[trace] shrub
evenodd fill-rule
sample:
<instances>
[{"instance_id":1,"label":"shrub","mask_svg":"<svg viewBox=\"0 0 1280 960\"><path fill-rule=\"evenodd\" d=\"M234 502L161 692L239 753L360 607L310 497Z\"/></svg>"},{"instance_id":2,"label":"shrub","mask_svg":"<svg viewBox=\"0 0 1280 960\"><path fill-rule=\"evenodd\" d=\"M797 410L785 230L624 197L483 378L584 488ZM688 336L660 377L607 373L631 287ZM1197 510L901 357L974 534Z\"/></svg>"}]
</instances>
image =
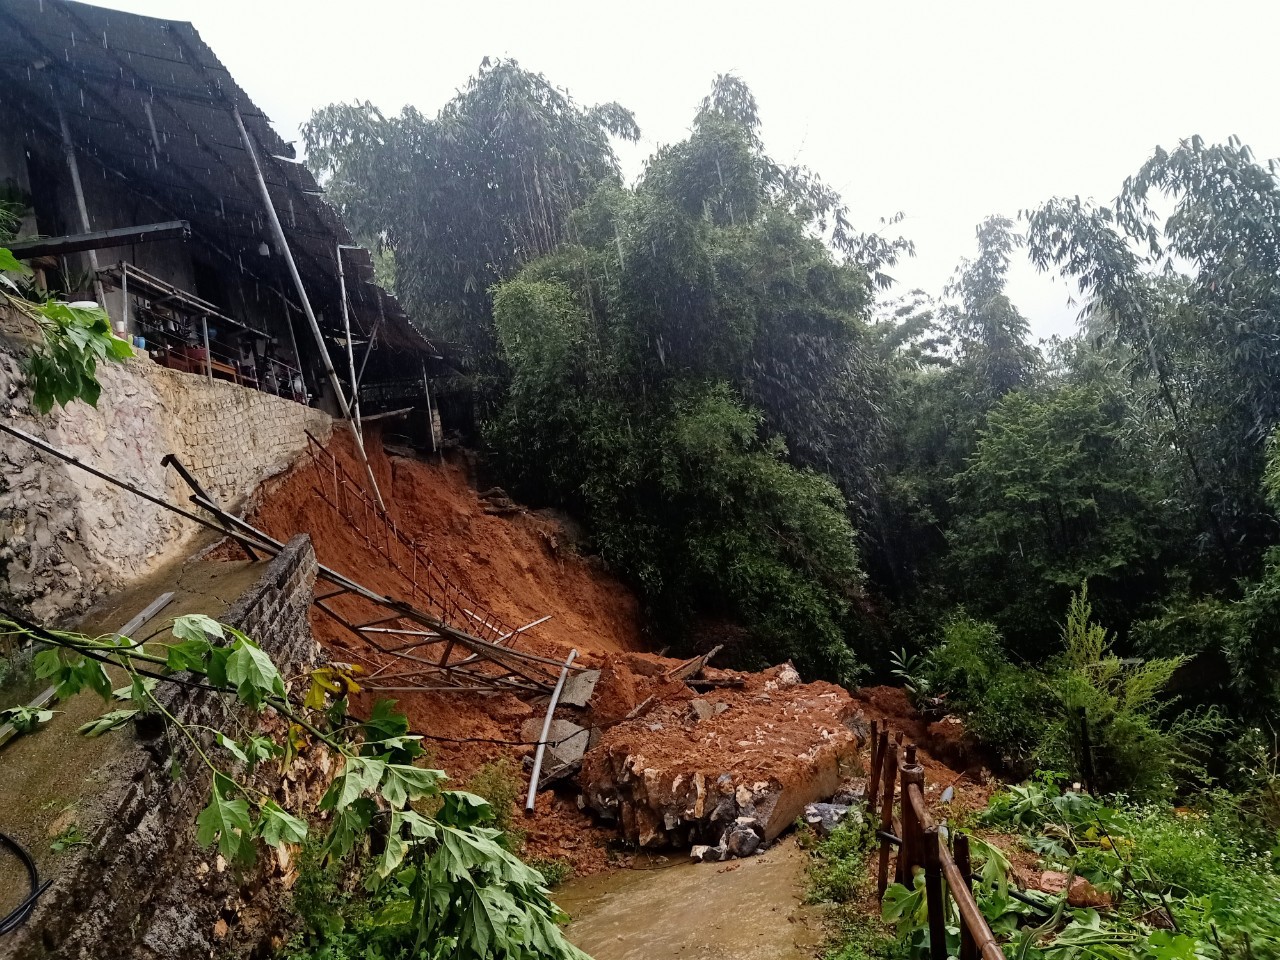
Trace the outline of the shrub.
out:
<instances>
[{"instance_id":1,"label":"shrub","mask_svg":"<svg viewBox=\"0 0 1280 960\"><path fill-rule=\"evenodd\" d=\"M1005 656L999 631L991 624L960 615L945 623L941 644L930 655L925 673L928 690L942 698L948 710L964 717L967 731L984 746L997 753L1006 767L1016 770L1028 766L1044 731L1048 695L1044 679L1037 670L1011 664Z\"/></svg>"},{"instance_id":2,"label":"shrub","mask_svg":"<svg viewBox=\"0 0 1280 960\"><path fill-rule=\"evenodd\" d=\"M559 886L574 875L573 865L565 858L560 858L536 858L529 861L529 866L540 873L543 877L547 888L553 888Z\"/></svg>"},{"instance_id":3,"label":"shrub","mask_svg":"<svg viewBox=\"0 0 1280 960\"><path fill-rule=\"evenodd\" d=\"M812 902L824 902L846 903L853 900L867 876L867 859L874 843L874 831L868 822L849 818L837 826L830 835L813 846L809 875L809 897Z\"/></svg>"},{"instance_id":4,"label":"shrub","mask_svg":"<svg viewBox=\"0 0 1280 960\"><path fill-rule=\"evenodd\" d=\"M516 805L522 793L523 783L518 767L510 758L502 757L497 760L483 764L467 784L467 790L487 800L493 812L492 825L503 832L503 843L510 851L517 852L523 847L526 832L515 825Z\"/></svg>"},{"instance_id":5,"label":"shrub","mask_svg":"<svg viewBox=\"0 0 1280 960\"><path fill-rule=\"evenodd\" d=\"M1072 598L1063 632L1066 649L1051 680L1057 706L1040 751L1041 760L1087 779L1089 788L1106 792L1123 792L1139 798L1167 797L1172 793L1176 777L1203 777L1198 754L1208 736L1220 729L1220 721L1213 711L1184 711L1167 724L1160 720L1165 704L1158 699L1176 669L1186 662L1185 657L1151 658L1143 661L1121 660L1112 652L1111 639L1104 627L1094 623L1085 585Z\"/></svg>"}]
</instances>

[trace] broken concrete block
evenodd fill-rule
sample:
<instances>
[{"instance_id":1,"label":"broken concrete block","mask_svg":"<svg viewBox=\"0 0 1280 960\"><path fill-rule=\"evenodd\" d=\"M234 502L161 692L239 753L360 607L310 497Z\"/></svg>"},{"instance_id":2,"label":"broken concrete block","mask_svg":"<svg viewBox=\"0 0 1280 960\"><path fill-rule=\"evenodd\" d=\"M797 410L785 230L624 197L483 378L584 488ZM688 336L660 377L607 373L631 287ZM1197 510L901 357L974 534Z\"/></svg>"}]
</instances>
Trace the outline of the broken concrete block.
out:
<instances>
[{"instance_id":1,"label":"broken concrete block","mask_svg":"<svg viewBox=\"0 0 1280 960\"><path fill-rule=\"evenodd\" d=\"M695 722L705 720L714 715L714 709L710 703L706 700L701 698L696 698L688 702L693 721Z\"/></svg>"},{"instance_id":2,"label":"broken concrete block","mask_svg":"<svg viewBox=\"0 0 1280 960\"><path fill-rule=\"evenodd\" d=\"M587 748L590 734L587 729L567 720L554 719L548 732L544 763L545 769L551 769L581 760ZM522 735L525 740L536 741L541 733L542 719L530 717L522 727Z\"/></svg>"},{"instance_id":3,"label":"broken concrete block","mask_svg":"<svg viewBox=\"0 0 1280 960\"><path fill-rule=\"evenodd\" d=\"M601 675L601 670L589 670L572 674L567 678L562 690L559 703L568 706L585 707L590 700Z\"/></svg>"},{"instance_id":4,"label":"broken concrete block","mask_svg":"<svg viewBox=\"0 0 1280 960\"><path fill-rule=\"evenodd\" d=\"M717 844L735 831L737 849L759 849L792 825L809 804L830 798L854 769L863 739L844 722L859 711L846 690L826 683L797 684L790 682L794 669L785 666L745 677L742 690L719 690L713 699L679 695L659 700L644 719L625 720L603 729L599 742L586 753L579 779L588 808L606 817L618 817L623 838L647 848ZM768 682L775 690L764 700L759 699ZM691 714L699 717L694 735L689 724ZM711 713L694 705L700 699ZM754 843L743 834L758 834ZM747 817L752 826L736 822Z\"/></svg>"}]
</instances>

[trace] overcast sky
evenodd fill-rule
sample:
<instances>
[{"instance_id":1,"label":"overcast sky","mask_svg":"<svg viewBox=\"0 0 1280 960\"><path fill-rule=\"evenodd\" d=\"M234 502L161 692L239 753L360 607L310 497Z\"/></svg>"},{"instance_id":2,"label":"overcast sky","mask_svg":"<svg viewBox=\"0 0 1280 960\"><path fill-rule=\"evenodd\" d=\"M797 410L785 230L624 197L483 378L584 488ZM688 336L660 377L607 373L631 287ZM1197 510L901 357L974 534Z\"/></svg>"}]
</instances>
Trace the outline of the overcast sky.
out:
<instances>
[{"instance_id":1,"label":"overcast sky","mask_svg":"<svg viewBox=\"0 0 1280 960\"><path fill-rule=\"evenodd\" d=\"M864 229L901 209L908 217L899 228L915 241L920 255L896 270L902 291L917 286L938 294L961 257L972 254L974 226L989 213L1010 215L1053 195L1079 195L1109 200L1156 146L1197 133L1214 141L1236 133L1263 159L1280 155L1280 114L1275 105L1274 63L1280 4L1269 2L1099 2L915 2L664 0L625 5L602 2L428 2L424 0L365 0L361 3L282 0L106 0L105 6L190 22L289 141L315 106L338 100L368 99L392 113L408 102L433 114L488 56L510 56L543 73L585 105L615 99L635 112L644 140L619 151L629 178L658 144L680 139L717 72L735 71L759 99L766 147L777 160L808 164L841 191ZM1075 329L1067 287L1018 264L1009 291L1040 337Z\"/></svg>"}]
</instances>

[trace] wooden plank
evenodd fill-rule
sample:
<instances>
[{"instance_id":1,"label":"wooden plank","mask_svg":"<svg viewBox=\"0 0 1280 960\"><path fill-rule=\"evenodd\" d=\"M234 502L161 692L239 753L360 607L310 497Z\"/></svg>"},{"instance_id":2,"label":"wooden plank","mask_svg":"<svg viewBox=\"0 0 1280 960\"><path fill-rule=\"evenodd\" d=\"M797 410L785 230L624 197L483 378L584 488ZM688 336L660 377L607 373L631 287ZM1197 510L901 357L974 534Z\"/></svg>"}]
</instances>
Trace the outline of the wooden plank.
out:
<instances>
[{"instance_id":1,"label":"wooden plank","mask_svg":"<svg viewBox=\"0 0 1280 960\"><path fill-rule=\"evenodd\" d=\"M141 226L109 229L65 236L10 242L8 247L16 258L25 260L48 256L59 256L78 252L145 243L169 239L188 240L191 232L189 222L180 220L148 224Z\"/></svg>"},{"instance_id":2,"label":"wooden plank","mask_svg":"<svg viewBox=\"0 0 1280 960\"><path fill-rule=\"evenodd\" d=\"M697 675L709 662L715 656L723 649L723 645L717 645L706 654L693 658L667 672L663 678L669 680L674 679L686 682Z\"/></svg>"}]
</instances>

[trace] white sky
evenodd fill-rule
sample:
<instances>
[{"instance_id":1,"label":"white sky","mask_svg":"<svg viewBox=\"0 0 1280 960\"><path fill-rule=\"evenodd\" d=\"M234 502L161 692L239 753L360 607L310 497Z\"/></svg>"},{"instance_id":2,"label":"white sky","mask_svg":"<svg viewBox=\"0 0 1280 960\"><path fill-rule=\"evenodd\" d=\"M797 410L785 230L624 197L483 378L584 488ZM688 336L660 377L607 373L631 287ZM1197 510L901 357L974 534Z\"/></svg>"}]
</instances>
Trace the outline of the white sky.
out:
<instances>
[{"instance_id":1,"label":"white sky","mask_svg":"<svg viewBox=\"0 0 1280 960\"><path fill-rule=\"evenodd\" d=\"M759 99L766 147L780 161L806 163L842 192L863 230L900 209L909 217L899 228L916 241L919 256L896 270L902 292L916 285L938 294L961 256L972 255L974 225L988 213L1011 215L1054 195L1092 196L1108 202L1155 147L1196 133L1215 141L1236 133L1263 158L1280 155L1280 113L1275 106L1275 39L1280 32L1280 4L1263 0L1064 1L780 0L660 0L623 6L602 1L445 3L418 0L98 0L105 6L192 22L251 97L272 117L285 140L293 140L313 107L337 100L368 99L392 113L408 102L433 115L487 56L511 56L569 90L584 105L613 99L634 110L645 139L618 151L631 178L655 146L681 138L716 72L736 71ZM1039 336L1072 331L1076 309L1066 307L1068 288L1018 263L1009 290Z\"/></svg>"}]
</instances>

